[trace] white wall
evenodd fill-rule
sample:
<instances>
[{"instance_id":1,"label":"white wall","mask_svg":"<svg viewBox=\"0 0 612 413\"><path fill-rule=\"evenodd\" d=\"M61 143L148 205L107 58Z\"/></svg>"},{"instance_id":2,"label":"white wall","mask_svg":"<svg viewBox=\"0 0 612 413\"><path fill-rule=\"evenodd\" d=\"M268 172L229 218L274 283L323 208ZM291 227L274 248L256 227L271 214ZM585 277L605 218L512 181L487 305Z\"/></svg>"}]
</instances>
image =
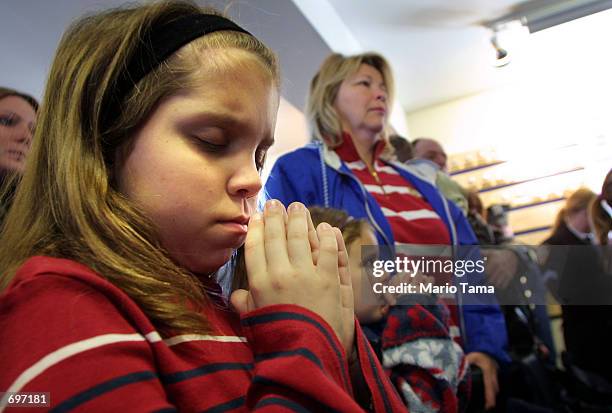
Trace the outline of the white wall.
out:
<instances>
[{"instance_id":1,"label":"white wall","mask_svg":"<svg viewBox=\"0 0 612 413\"><path fill-rule=\"evenodd\" d=\"M470 96L414 111L406 115L412 139L425 136L439 140L451 156L451 168L465 164L465 158L471 158L470 163L478 163L474 152L479 151L484 159L491 158L509 161L505 164L455 176L460 184L480 188L500 185L577 169L573 172L482 193L481 197L485 206L495 203L507 203L515 206L556 199L568 195L579 186L586 186L599 194L605 176L612 166L612 54L607 52L612 34L612 11L606 11L527 36L517 49L510 50L512 62L498 71L505 78L502 86ZM550 225L564 201L558 201L510 212L510 224L516 232ZM547 236L547 230L525 235L518 240L530 243L537 243Z\"/></svg>"},{"instance_id":2,"label":"white wall","mask_svg":"<svg viewBox=\"0 0 612 413\"><path fill-rule=\"evenodd\" d=\"M612 34L612 11L606 11L530 35L520 50L510 50L514 60L507 66L499 69L506 78L505 84L499 88L408 113L407 121L412 137L429 136L441 141L450 154L493 148L502 159L531 159L527 167L535 163L552 163L556 161L549 150L571 143L581 143L583 147L575 156L583 158L589 169L586 173L586 184L599 191L604 174L612 165L612 150L608 151L612 137L612 54L607 52Z\"/></svg>"}]
</instances>

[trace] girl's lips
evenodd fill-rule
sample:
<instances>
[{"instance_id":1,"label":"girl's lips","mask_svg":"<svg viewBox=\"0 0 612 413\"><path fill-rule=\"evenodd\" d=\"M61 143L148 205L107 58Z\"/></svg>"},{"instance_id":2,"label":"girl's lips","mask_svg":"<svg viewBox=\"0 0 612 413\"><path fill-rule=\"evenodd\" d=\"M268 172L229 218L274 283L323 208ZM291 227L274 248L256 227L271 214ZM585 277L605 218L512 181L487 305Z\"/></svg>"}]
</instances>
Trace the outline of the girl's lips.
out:
<instances>
[{"instance_id":1,"label":"girl's lips","mask_svg":"<svg viewBox=\"0 0 612 413\"><path fill-rule=\"evenodd\" d=\"M246 235L248 229L248 225L247 224L243 224L235 221L222 221L220 222L224 229L242 235Z\"/></svg>"},{"instance_id":2,"label":"girl's lips","mask_svg":"<svg viewBox=\"0 0 612 413\"><path fill-rule=\"evenodd\" d=\"M6 153L11 158L18 161L23 161L21 160L25 159L25 153L21 151L15 150L7 150Z\"/></svg>"}]
</instances>

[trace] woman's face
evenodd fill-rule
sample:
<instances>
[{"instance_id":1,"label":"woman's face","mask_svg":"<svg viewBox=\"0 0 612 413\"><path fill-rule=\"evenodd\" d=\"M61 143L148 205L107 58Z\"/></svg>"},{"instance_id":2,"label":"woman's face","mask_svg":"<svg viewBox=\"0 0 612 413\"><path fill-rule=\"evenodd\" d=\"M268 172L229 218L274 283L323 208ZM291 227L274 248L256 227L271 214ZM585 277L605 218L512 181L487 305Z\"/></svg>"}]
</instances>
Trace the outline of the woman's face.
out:
<instances>
[{"instance_id":1,"label":"woman's face","mask_svg":"<svg viewBox=\"0 0 612 413\"><path fill-rule=\"evenodd\" d=\"M259 171L268 147L272 144L279 100L278 92L270 78L248 52L232 50L224 51L231 62L222 70L202 70L202 87L169 97L160 103L130 143L131 148L118 170L119 189L138 205L155 224L163 246L178 264L197 274L209 274L227 262L234 250L244 243L249 218L255 207L255 198L262 186Z\"/></svg>"},{"instance_id":2,"label":"woman's face","mask_svg":"<svg viewBox=\"0 0 612 413\"><path fill-rule=\"evenodd\" d=\"M20 97L16 96L8 96L0 99L0 172L5 171L16 171L22 173L25 167L25 163L26 157L29 151L36 119L36 113L34 109L27 101Z\"/></svg>"},{"instance_id":3,"label":"woman's face","mask_svg":"<svg viewBox=\"0 0 612 413\"><path fill-rule=\"evenodd\" d=\"M603 185L602 186L602 196L608 203L612 205L612 170L611 170L606 177Z\"/></svg>"},{"instance_id":4,"label":"woman's face","mask_svg":"<svg viewBox=\"0 0 612 413\"><path fill-rule=\"evenodd\" d=\"M354 136L362 130L375 135L382 131L385 125L388 111L387 102L387 90L381 72L369 65L363 63L355 74L345 79L341 84L335 100L334 106L340 117L343 129Z\"/></svg>"}]
</instances>

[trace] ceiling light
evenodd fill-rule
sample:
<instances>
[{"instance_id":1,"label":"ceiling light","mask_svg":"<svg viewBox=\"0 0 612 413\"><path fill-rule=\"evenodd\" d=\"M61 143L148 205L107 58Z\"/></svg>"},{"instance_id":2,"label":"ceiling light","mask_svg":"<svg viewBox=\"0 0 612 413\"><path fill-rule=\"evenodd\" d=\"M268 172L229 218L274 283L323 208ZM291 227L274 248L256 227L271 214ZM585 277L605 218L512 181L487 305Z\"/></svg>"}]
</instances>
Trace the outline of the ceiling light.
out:
<instances>
[{"instance_id":1,"label":"ceiling light","mask_svg":"<svg viewBox=\"0 0 612 413\"><path fill-rule=\"evenodd\" d=\"M500 46L498 40L498 34L495 30L491 38L491 43L496 52L496 56L494 66L499 67L506 66L510 62L510 58L507 50L501 47Z\"/></svg>"}]
</instances>

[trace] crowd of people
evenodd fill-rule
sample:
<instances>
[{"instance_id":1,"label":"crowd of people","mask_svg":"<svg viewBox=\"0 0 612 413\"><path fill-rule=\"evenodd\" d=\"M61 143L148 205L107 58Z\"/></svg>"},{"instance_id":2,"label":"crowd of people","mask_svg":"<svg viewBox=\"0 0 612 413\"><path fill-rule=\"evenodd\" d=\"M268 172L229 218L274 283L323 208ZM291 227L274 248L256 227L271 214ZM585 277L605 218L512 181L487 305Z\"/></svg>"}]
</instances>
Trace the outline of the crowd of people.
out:
<instances>
[{"instance_id":1,"label":"crowd of people","mask_svg":"<svg viewBox=\"0 0 612 413\"><path fill-rule=\"evenodd\" d=\"M606 349L612 333L610 255L606 255L612 229L612 170L607 174L600 195L581 188L568 198L555 223L545 258L510 238L496 206L484 207L477 193L461 187L448 173L446 151L432 138L406 139L391 132L388 115L395 96L391 65L380 54L330 55L312 77L306 110L313 142L277 158L265 184L259 176L274 134L280 91L280 69L275 53L253 35L215 10L176 0L109 10L77 20L65 33L55 54L41 106L31 95L0 87L0 391L0 413L15 406L8 396L25 392L48 392L52 411L262 411L331 412L607 412L612 404L612 357ZM498 294L375 294L371 286L372 259L405 254L419 247L445 247L453 258L486 259L486 271L466 270L470 286L495 285ZM545 298L550 293L562 306L565 370L559 369ZM392 285L433 283L439 274L389 272L384 279ZM596 285L601 297L593 303L576 303L577 283ZM557 245L585 247L579 253L563 254ZM229 273L231 290L221 288L221 273Z\"/></svg>"}]
</instances>

